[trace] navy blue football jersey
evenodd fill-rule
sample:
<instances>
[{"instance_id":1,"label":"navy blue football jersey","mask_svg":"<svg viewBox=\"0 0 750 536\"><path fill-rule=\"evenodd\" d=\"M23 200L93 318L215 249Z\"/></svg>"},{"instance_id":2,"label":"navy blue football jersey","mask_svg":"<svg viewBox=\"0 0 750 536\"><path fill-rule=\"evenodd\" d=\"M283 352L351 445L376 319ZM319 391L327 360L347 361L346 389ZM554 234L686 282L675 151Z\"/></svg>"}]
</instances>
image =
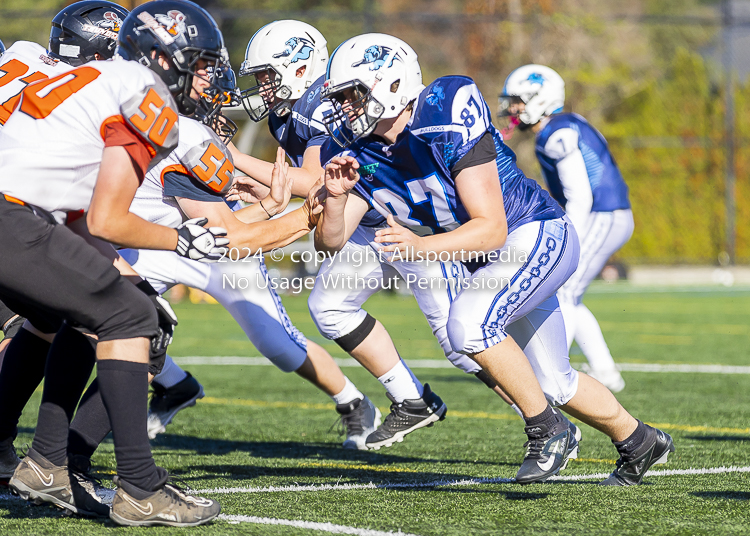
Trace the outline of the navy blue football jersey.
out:
<instances>
[{"instance_id":1,"label":"navy blue football jersey","mask_svg":"<svg viewBox=\"0 0 750 536\"><path fill-rule=\"evenodd\" d=\"M604 137L581 116L573 113L553 114L542 130L536 136L536 154L551 195L564 207L567 203L556 164L576 151L580 151L583 157L593 198L592 212L606 212L630 208L627 186L609 150L608 145Z\"/></svg>"},{"instance_id":2,"label":"navy blue football jersey","mask_svg":"<svg viewBox=\"0 0 750 536\"><path fill-rule=\"evenodd\" d=\"M284 117L279 117L274 113L269 114L268 124L271 134L285 151L296 167L301 167L305 150L309 147L323 144L328 136L326 129L322 122L324 114L330 113L332 109L330 103L321 100L321 89L326 76L320 76L305 92L292 108L291 112Z\"/></svg>"},{"instance_id":3,"label":"navy blue football jersey","mask_svg":"<svg viewBox=\"0 0 750 536\"><path fill-rule=\"evenodd\" d=\"M327 141L321 150L321 160L326 162L335 155L351 155L359 162L361 178L354 188L382 215L392 214L397 221L421 236L451 231L471 219L457 194L450 169L477 144L486 133L492 136L497 154L496 158L509 232L528 222L560 218L565 212L535 181L528 179L516 165L516 155L503 142L501 135L492 124L490 110L476 85L469 77L448 76L437 79L420 94L409 123L393 145L387 145L373 135L360 139L344 151L332 140Z\"/></svg>"}]
</instances>

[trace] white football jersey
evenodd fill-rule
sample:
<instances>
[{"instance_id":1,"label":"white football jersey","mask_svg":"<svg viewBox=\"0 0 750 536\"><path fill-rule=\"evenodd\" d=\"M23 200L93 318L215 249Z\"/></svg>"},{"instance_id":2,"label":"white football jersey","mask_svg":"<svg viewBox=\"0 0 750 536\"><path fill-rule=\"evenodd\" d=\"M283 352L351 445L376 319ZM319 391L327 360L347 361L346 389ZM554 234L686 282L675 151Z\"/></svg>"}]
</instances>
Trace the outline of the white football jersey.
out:
<instances>
[{"instance_id":1,"label":"white football jersey","mask_svg":"<svg viewBox=\"0 0 750 536\"><path fill-rule=\"evenodd\" d=\"M105 127L111 123L122 123L141 138L156 161L164 157L176 147L178 138L178 117L177 106L163 81L147 68L135 62L119 59L111 61L91 62L49 79L29 85L22 92L19 102L0 133L0 192L53 213L58 221L64 221L65 213L87 211L96 181L105 144Z\"/></svg>"},{"instance_id":2,"label":"white football jersey","mask_svg":"<svg viewBox=\"0 0 750 536\"><path fill-rule=\"evenodd\" d=\"M230 152L211 128L193 119L180 116L179 139L177 148L164 159L148 171L143 183L138 189L129 211L151 222L170 227L176 227L184 221L185 217L179 208L174 196L167 195L164 191L166 173L175 172L188 176L181 177L179 188L185 194L178 197L189 197L191 192L198 194L198 199L213 197L221 201L233 182L235 170Z\"/></svg>"},{"instance_id":3,"label":"white football jersey","mask_svg":"<svg viewBox=\"0 0 750 536\"><path fill-rule=\"evenodd\" d=\"M49 78L70 70L71 66L48 55L48 51L43 47L35 43L26 41L16 41L0 58L0 127L6 122L18 101L24 88L31 83Z\"/></svg>"}]
</instances>

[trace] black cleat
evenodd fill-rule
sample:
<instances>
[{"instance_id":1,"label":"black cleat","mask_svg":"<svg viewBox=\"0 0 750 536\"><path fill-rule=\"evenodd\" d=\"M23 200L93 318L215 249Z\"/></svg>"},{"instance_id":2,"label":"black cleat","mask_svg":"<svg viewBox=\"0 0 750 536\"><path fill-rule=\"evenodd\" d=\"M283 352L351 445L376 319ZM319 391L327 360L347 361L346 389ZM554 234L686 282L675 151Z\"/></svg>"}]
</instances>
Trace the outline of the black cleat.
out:
<instances>
[{"instance_id":1,"label":"black cleat","mask_svg":"<svg viewBox=\"0 0 750 536\"><path fill-rule=\"evenodd\" d=\"M365 395L364 399L356 399L350 403L346 404L336 404L336 410L341 416L341 423L345 431L341 432L346 434L346 439L343 444L343 448L348 449L353 449L366 450L365 441L368 436L377 429L381 421L381 412Z\"/></svg>"},{"instance_id":2,"label":"black cleat","mask_svg":"<svg viewBox=\"0 0 750 536\"><path fill-rule=\"evenodd\" d=\"M523 462L516 476L516 482L523 485L527 484L544 482L550 477L556 475L567 466L568 460L577 458L581 431L565 417L561 415L562 419L550 429L545 425L525 426L525 431L529 439L525 444L527 451Z\"/></svg>"},{"instance_id":3,"label":"black cleat","mask_svg":"<svg viewBox=\"0 0 750 536\"><path fill-rule=\"evenodd\" d=\"M390 407L391 413L387 415L382 425L368 436L365 442L367 449L378 450L382 447L388 447L397 442L402 442L406 435L420 428L430 426L436 422L444 419L447 411L447 407L440 398L431 391L429 384L425 384L422 399L405 400L401 403L392 402Z\"/></svg>"},{"instance_id":4,"label":"black cleat","mask_svg":"<svg viewBox=\"0 0 750 536\"><path fill-rule=\"evenodd\" d=\"M156 383L152 383L153 393L150 401L147 425L149 439L154 439L157 435L166 431L166 427L178 412L187 407L194 406L197 399L205 397L202 385L188 372L186 378L170 388L164 388Z\"/></svg>"},{"instance_id":5,"label":"black cleat","mask_svg":"<svg viewBox=\"0 0 750 536\"><path fill-rule=\"evenodd\" d=\"M0 443L0 487L4 487L8 485L8 482L13 475L14 471L21 462L14 447L14 438L10 437Z\"/></svg>"},{"instance_id":6,"label":"black cleat","mask_svg":"<svg viewBox=\"0 0 750 536\"><path fill-rule=\"evenodd\" d=\"M667 463L668 454L676 450L671 436L658 429L645 425L647 429L646 436L642 444L629 456L619 449L621 455L616 463L617 467L613 473L599 485L614 486L629 486L641 484L645 474L653 465Z\"/></svg>"}]
</instances>

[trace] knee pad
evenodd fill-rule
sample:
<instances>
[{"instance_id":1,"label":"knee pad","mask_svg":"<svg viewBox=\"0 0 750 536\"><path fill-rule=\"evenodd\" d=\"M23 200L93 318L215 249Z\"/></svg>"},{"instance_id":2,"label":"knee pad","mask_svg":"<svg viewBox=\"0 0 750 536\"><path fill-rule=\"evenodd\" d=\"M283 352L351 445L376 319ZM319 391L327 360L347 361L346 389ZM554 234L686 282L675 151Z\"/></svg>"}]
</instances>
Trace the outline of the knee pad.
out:
<instances>
[{"instance_id":1,"label":"knee pad","mask_svg":"<svg viewBox=\"0 0 750 536\"><path fill-rule=\"evenodd\" d=\"M372 331L376 324L376 319L367 313L362 323L349 333L333 340L347 353L350 353L360 345Z\"/></svg>"},{"instance_id":2,"label":"knee pad","mask_svg":"<svg viewBox=\"0 0 750 536\"><path fill-rule=\"evenodd\" d=\"M468 338L467 328L461 320L451 315L448 320L446 327L448 338L454 351L460 354L467 354Z\"/></svg>"},{"instance_id":3,"label":"knee pad","mask_svg":"<svg viewBox=\"0 0 750 536\"><path fill-rule=\"evenodd\" d=\"M311 294L308 300L308 306L311 316L319 331L324 337L330 340L334 340L344 336L354 331L362 324L368 314L363 309L351 310L337 310L332 307L328 307L323 300L319 300L313 299L314 294Z\"/></svg>"}]
</instances>

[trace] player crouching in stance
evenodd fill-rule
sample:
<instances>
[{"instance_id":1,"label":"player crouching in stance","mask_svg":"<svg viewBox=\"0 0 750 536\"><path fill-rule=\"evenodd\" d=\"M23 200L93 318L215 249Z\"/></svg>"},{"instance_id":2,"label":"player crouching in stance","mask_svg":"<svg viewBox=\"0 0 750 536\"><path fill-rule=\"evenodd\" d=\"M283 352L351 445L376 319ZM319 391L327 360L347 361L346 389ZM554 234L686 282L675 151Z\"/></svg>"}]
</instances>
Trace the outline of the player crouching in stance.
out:
<instances>
[{"instance_id":1,"label":"player crouching in stance","mask_svg":"<svg viewBox=\"0 0 750 536\"><path fill-rule=\"evenodd\" d=\"M580 258L577 270L559 290L557 295L565 322L568 349L575 338L589 364L589 374L614 392L622 391L625 383L611 355L595 317L582 301L582 297L592 280L601 272L609 258L632 237L634 225L627 187L602 135L580 115L562 112L565 95L563 78L548 66L530 64L516 69L506 79L500 99L499 117L507 117L522 130L531 129L536 135L536 154L551 195L564 207L580 238Z\"/></svg>"},{"instance_id":2,"label":"player crouching in stance","mask_svg":"<svg viewBox=\"0 0 750 536\"><path fill-rule=\"evenodd\" d=\"M610 436L621 455L614 473L603 483L610 485L638 485L649 466L664 462L674 448L671 437L634 419L605 387L592 378L571 368L566 349L565 330L555 292L576 270L579 252L575 229L558 204L515 166L515 157L491 122L489 108L472 79L458 76L441 77L424 89L415 52L404 42L388 35L368 34L345 41L331 57L323 96L333 101L336 112L328 119L331 135L345 150L329 141L320 151L326 164L327 199L315 240L328 251L341 249L370 205L387 217L388 224L376 232L375 242L387 254L425 255L429 252L461 255L465 252L525 251L524 262L499 262L485 258L483 263L466 266L472 272L451 303L447 327L452 348L475 359L522 411L526 422L527 453L515 479L521 484L543 481L562 470L570 457L577 457L579 431L554 405ZM361 181L359 169L377 170Z\"/></svg>"},{"instance_id":3,"label":"player crouching in stance","mask_svg":"<svg viewBox=\"0 0 750 536\"><path fill-rule=\"evenodd\" d=\"M194 103L187 92L194 76L206 76L206 66L219 63L224 42L214 21L203 9L190 2L165 0L141 5L123 21L119 36L133 45L137 61L92 62L47 80L27 86L0 134L0 292L9 307L22 314L28 305L57 314L97 336L97 379L113 432L119 486L109 515L117 524L191 526L206 523L218 516L220 505L214 501L189 495L168 482L167 472L154 464L146 433L149 339L157 334L157 315L150 299L118 273L110 261L65 225L84 214L91 234L101 240L129 247L172 250L194 259L219 259L223 229L205 229L191 221L175 229L149 223L129 212L131 201L147 169L175 149L178 138L178 110L189 114ZM73 354L56 360L51 353L47 362L46 377L35 437L30 451L15 471L9 486L23 497L60 506L75 513L83 513L65 460L69 423L89 373L82 375L80 358ZM181 15L175 23L192 29L170 33L169 18L156 19L161 12Z\"/></svg>"}]
</instances>

